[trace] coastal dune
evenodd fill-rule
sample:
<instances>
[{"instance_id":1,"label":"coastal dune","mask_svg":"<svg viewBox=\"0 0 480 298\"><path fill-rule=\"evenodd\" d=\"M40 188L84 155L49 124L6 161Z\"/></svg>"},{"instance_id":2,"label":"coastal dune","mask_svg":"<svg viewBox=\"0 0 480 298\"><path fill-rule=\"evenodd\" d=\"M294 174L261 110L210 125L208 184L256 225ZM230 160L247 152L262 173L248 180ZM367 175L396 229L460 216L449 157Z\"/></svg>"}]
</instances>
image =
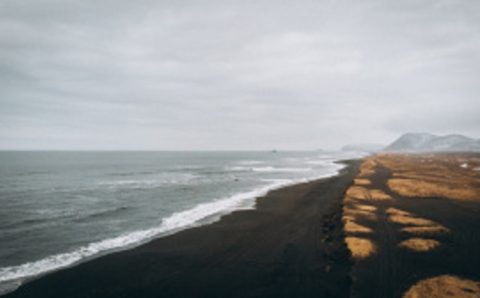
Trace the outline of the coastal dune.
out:
<instances>
[{"instance_id":1,"label":"coastal dune","mask_svg":"<svg viewBox=\"0 0 480 298\"><path fill-rule=\"evenodd\" d=\"M480 198L480 155L471 153L438 153L436 154L379 154L368 158L362 163L359 174L344 196L343 221L347 245L354 261L351 273L353 281L351 291L352 297L480 297Z\"/></svg>"}]
</instances>

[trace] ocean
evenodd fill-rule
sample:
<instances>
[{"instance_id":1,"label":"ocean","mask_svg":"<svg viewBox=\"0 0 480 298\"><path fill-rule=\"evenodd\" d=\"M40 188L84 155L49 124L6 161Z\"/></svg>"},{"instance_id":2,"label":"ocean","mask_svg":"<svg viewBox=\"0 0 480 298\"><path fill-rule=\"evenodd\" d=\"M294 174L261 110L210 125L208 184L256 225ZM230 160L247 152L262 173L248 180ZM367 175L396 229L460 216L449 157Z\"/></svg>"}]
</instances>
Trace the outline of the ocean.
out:
<instances>
[{"instance_id":1,"label":"ocean","mask_svg":"<svg viewBox=\"0 0 480 298\"><path fill-rule=\"evenodd\" d=\"M334 162L339 160L359 157L362 153L313 151L309 152L0 152L0 293L14 289L26 280L114 251L139 245L153 238L167 235L194 226L209 223L234 210L254 208L256 198L275 188L310 180L336 175L343 165Z\"/></svg>"}]
</instances>

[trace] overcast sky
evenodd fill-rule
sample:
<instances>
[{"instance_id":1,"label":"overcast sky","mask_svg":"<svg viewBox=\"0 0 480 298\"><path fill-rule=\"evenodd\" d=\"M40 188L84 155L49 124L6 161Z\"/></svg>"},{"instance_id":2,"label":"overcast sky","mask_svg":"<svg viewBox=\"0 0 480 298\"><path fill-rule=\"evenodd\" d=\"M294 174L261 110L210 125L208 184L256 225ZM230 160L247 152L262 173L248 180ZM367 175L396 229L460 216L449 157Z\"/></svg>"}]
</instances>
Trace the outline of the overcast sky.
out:
<instances>
[{"instance_id":1,"label":"overcast sky","mask_svg":"<svg viewBox=\"0 0 480 298\"><path fill-rule=\"evenodd\" d=\"M336 148L348 143L388 143L404 132L460 133L480 138L480 0L426 1L371 0L333 1L243 1L45 0L0 0L0 149L90 149L154 150L223 149L301 149Z\"/></svg>"}]
</instances>

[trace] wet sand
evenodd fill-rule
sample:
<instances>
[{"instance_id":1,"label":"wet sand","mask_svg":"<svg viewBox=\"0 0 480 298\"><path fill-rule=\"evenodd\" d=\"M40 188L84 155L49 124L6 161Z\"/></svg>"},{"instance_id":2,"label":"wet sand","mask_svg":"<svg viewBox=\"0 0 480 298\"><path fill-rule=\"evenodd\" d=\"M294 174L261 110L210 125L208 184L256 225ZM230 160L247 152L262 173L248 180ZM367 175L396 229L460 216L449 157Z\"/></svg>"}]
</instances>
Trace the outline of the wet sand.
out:
<instances>
[{"instance_id":1,"label":"wet sand","mask_svg":"<svg viewBox=\"0 0 480 298\"><path fill-rule=\"evenodd\" d=\"M350 274L351 264L349 251L345 245L342 221L342 198L357 172L359 161L350 161L347 168L338 176L288 187L270 192L266 196L257 199L257 209L238 211L223 217L216 223L186 230L170 236L158 239L136 248L104 256L71 268L52 273L24 285L5 297L221 297L348 297L350 293Z\"/></svg>"},{"instance_id":2,"label":"wet sand","mask_svg":"<svg viewBox=\"0 0 480 298\"><path fill-rule=\"evenodd\" d=\"M434 155L379 155L369 158L362 166L359 175L345 197L344 218L347 239L351 239L350 248L355 259L352 268L352 278L351 297L480 297L480 173L478 169L480 162L480 154L436 154Z\"/></svg>"}]
</instances>

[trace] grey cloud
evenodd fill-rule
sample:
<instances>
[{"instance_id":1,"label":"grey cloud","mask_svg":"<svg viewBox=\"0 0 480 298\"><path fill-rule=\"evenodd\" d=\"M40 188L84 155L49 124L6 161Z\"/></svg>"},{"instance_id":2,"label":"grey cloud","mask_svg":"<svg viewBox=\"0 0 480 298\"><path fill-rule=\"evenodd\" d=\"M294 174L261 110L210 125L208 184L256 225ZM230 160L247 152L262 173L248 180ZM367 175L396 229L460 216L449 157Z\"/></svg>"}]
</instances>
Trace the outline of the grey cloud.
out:
<instances>
[{"instance_id":1,"label":"grey cloud","mask_svg":"<svg viewBox=\"0 0 480 298\"><path fill-rule=\"evenodd\" d=\"M455 132L480 137L480 126L474 111L479 111L477 78L480 74L480 4L476 1L299 1L295 2L261 1L70 1L49 0L23 1L4 0L0 4L0 149L217 149L306 149L338 147L348 142L388 142L404 131L427 130L438 133Z\"/></svg>"}]
</instances>

